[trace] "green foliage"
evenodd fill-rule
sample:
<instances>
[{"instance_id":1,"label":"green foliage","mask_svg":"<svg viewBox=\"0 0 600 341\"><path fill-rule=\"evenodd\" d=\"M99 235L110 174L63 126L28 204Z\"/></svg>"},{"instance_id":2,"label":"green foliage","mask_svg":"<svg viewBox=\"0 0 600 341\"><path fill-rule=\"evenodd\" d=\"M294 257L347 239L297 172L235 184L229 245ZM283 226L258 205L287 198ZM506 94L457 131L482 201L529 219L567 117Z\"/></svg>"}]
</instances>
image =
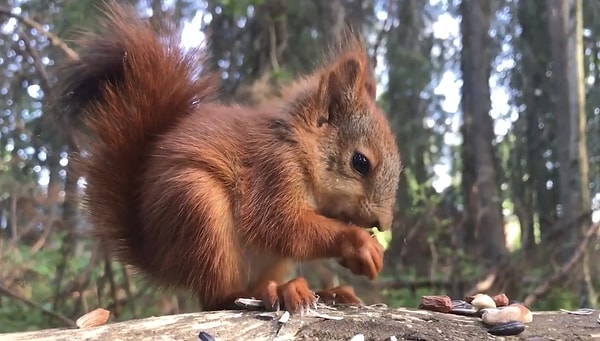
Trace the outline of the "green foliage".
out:
<instances>
[{"instance_id":1,"label":"green foliage","mask_svg":"<svg viewBox=\"0 0 600 341\"><path fill-rule=\"evenodd\" d=\"M273 70L271 73L272 77L276 83L282 83L284 84L289 82L293 80L295 75L293 71L285 69L286 68L281 68L277 70Z\"/></svg>"},{"instance_id":2,"label":"green foliage","mask_svg":"<svg viewBox=\"0 0 600 341\"><path fill-rule=\"evenodd\" d=\"M572 310L576 310L579 308L578 304L579 298L577 293L571 291L567 291L560 288L552 288L547 296L542 299L535 302L531 307L532 310L545 311L555 311L561 309Z\"/></svg>"},{"instance_id":3,"label":"green foliage","mask_svg":"<svg viewBox=\"0 0 600 341\"><path fill-rule=\"evenodd\" d=\"M219 0L218 2L225 12L229 13L235 17L240 17L245 16L248 10L248 7L252 6L255 7L259 6L263 4L265 0L244 0L240 1L236 0Z\"/></svg>"},{"instance_id":4,"label":"green foliage","mask_svg":"<svg viewBox=\"0 0 600 341\"><path fill-rule=\"evenodd\" d=\"M51 301L54 294L53 282L55 277L56 267L62 259L58 247L49 247L32 254L30 247L19 244L16 248L2 249L0 255L0 278L6 278L15 277L15 273L20 274L14 284L10 289L25 299L39 303L47 309L51 309ZM0 297L0 332L31 330L62 326L54 320L50 319L38 309L31 308L15 298ZM72 272L71 276L76 275Z\"/></svg>"},{"instance_id":5,"label":"green foliage","mask_svg":"<svg viewBox=\"0 0 600 341\"><path fill-rule=\"evenodd\" d=\"M422 288L414 291L408 289L388 290L384 290L382 293L388 302L390 306L401 307L418 308L420 301L421 296L433 295L430 288Z\"/></svg>"},{"instance_id":6,"label":"green foliage","mask_svg":"<svg viewBox=\"0 0 600 341\"><path fill-rule=\"evenodd\" d=\"M66 295L58 309L55 309L54 302L56 298L56 270L64 260L61 247L64 242L65 233L55 233L47 247L33 253L30 246L20 245L14 248L0 248L0 278L18 278L9 288L14 293L26 300L34 302L47 309L74 318L83 313L81 306L91 309L98 307L108 308L113 303L111 291L111 281L121 287L125 281L122 265L116 262L111 262L112 272L107 278L106 265L98 262L90 263L94 241L87 239L81 241L81 250L67 261L64 276L67 280L63 284L62 295ZM44 313L40 309L29 306L19 299L0 296L0 333L63 327L63 322ZM140 310L133 303L126 304L120 312L119 319L123 320L162 314L157 304L147 304ZM126 279L130 282L132 293L141 301L151 302L156 300L157 289L147 285L141 278L134 277ZM82 275L89 272L89 287L82 291L64 292L65 288L75 285L78 280L86 280Z\"/></svg>"},{"instance_id":7,"label":"green foliage","mask_svg":"<svg viewBox=\"0 0 600 341\"><path fill-rule=\"evenodd\" d=\"M10 298L0 297L0 333L6 333L24 331L29 331L48 328L53 328L57 326L45 317L40 310L32 309L20 302L11 300Z\"/></svg>"}]
</instances>

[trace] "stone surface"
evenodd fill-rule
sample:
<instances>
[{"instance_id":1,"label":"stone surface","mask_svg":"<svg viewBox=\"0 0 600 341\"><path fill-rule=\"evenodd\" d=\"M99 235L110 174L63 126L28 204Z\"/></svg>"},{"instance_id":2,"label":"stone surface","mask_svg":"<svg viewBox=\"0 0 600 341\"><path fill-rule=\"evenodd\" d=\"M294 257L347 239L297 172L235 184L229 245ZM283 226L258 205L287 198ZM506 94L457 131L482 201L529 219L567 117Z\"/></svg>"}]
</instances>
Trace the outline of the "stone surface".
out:
<instances>
[{"instance_id":1,"label":"stone surface","mask_svg":"<svg viewBox=\"0 0 600 341\"><path fill-rule=\"evenodd\" d=\"M289 320L281 329L277 338L275 335L278 325L277 319L267 321L257 318L260 312L236 311L194 313L150 318L116 323L112 322L102 326L88 329L55 329L13 334L0 334L0 341L43 340L182 340L197 341L200 332L205 331L218 340L349 340L361 333L365 340L393 340L392 335L398 340L425 340L429 341L456 340L497 340L498 338L488 333L488 328L476 317L468 317L451 314L403 308L367 307L354 308L348 307L335 310L321 309L319 311L328 315L342 317L342 320L331 320L306 316L292 315ZM589 315L575 315L562 312L533 312L533 322L527 325L524 332L517 336L503 337L503 340L588 340L600 337L600 325L597 321L599 310Z\"/></svg>"}]
</instances>

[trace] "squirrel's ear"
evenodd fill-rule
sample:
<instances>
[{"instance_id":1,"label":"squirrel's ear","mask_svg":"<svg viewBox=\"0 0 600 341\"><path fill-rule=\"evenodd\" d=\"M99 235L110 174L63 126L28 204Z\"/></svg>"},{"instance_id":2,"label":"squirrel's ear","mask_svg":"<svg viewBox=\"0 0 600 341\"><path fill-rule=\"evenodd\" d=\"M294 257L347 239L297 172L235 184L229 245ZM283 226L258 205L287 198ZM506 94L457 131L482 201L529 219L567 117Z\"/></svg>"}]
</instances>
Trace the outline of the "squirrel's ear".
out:
<instances>
[{"instance_id":1,"label":"squirrel's ear","mask_svg":"<svg viewBox=\"0 0 600 341\"><path fill-rule=\"evenodd\" d=\"M343 115L352 114L354 106L356 108L356 103L365 93L369 96L375 98L375 81L373 76L367 69L367 65L366 58L357 54L351 54L345 56L331 67L325 70L321 77L319 87L319 96L324 109L328 111L329 120L335 120L335 115Z\"/></svg>"}]
</instances>

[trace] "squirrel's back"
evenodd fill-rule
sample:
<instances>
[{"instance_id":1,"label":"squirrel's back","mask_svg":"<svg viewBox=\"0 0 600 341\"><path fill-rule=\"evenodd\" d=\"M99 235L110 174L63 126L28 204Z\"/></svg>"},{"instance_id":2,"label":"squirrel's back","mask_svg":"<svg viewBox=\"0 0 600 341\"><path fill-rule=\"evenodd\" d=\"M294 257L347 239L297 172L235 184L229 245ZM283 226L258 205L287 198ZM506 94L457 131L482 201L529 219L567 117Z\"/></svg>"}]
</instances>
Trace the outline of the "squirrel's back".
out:
<instances>
[{"instance_id":1,"label":"squirrel's back","mask_svg":"<svg viewBox=\"0 0 600 341\"><path fill-rule=\"evenodd\" d=\"M206 55L202 50L182 50L177 34L162 26L162 37L157 38L157 31L149 22L139 18L131 8L109 3L105 8L106 17L101 20L101 29L96 32L85 32L76 41L81 48L79 58L64 65L59 76L62 83L61 95L57 104L70 121L80 123L92 138L85 148L87 155L79 155L76 164L81 166L87 182L84 200L94 233L105 241L117 243L112 247L119 259L134 265L145 264L144 254L138 251L143 247L144 237L139 231L139 178L149 149L158 136L168 131L180 119L194 112L198 106L213 96L216 79L213 75L200 76Z\"/></svg>"}]
</instances>

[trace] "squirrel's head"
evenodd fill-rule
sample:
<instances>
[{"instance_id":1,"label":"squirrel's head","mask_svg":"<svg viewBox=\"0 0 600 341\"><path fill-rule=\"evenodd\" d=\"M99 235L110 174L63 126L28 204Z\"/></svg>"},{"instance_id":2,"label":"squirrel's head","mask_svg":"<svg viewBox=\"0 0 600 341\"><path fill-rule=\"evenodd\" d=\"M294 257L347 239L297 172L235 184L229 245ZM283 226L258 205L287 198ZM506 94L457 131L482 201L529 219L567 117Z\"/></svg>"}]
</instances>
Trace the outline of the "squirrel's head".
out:
<instances>
[{"instance_id":1,"label":"squirrel's head","mask_svg":"<svg viewBox=\"0 0 600 341\"><path fill-rule=\"evenodd\" d=\"M294 108L295 116L301 120L299 136L306 137L301 139L302 149L307 151L306 157L312 159L305 162L314 207L319 213L334 219L351 223L365 228L376 227L383 231L391 227L400 173L400 158L397 144L386 117L376 104L375 95L376 87L375 80L366 55L362 49L355 48L339 55L330 64L318 71L310 78L317 86L301 91Z\"/></svg>"}]
</instances>

